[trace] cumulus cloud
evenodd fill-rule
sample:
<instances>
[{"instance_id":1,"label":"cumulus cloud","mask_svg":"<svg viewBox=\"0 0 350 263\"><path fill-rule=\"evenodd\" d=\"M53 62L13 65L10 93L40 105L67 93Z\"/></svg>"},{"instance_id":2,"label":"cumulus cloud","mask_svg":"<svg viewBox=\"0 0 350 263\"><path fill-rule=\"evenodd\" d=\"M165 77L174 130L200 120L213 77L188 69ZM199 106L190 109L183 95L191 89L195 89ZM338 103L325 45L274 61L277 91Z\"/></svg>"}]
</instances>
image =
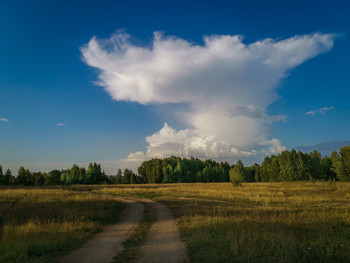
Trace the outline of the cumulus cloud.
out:
<instances>
[{"instance_id":1,"label":"cumulus cloud","mask_svg":"<svg viewBox=\"0 0 350 263\"><path fill-rule=\"evenodd\" d=\"M242 36L220 35L204 36L202 46L174 36L165 36L161 33L155 32L151 45L145 47L132 44L128 34L118 32L108 39L100 40L94 37L81 48L84 62L89 66L99 69L99 79L97 83L104 88L114 100L135 102L146 105L153 104L180 103L188 105L188 109L175 116L187 122L188 129L176 130L165 123L162 129L145 138L148 144L146 152L131 153L127 159L138 161L147 158L175 155L217 158L235 156L252 156L257 154L257 149L274 153L285 149L280 141L270 136L267 124L278 121L286 121L287 115L267 115L266 108L279 97L276 90L281 80L294 68L307 60L332 49L335 35L319 33L295 36L284 40L265 39L249 44L244 44Z\"/></svg>"},{"instance_id":2,"label":"cumulus cloud","mask_svg":"<svg viewBox=\"0 0 350 263\"><path fill-rule=\"evenodd\" d=\"M0 118L0 121L4 122L8 122L10 121L6 118Z\"/></svg>"},{"instance_id":3,"label":"cumulus cloud","mask_svg":"<svg viewBox=\"0 0 350 263\"><path fill-rule=\"evenodd\" d=\"M215 135L209 136L201 136L197 131L189 129L180 130L178 131L171 127L166 122L162 129L150 136L146 136L146 140L149 145L146 152L139 151L128 155L127 160L136 162L156 157L162 158L162 157L171 155L187 157L195 156L199 158L222 158L234 156L251 156L257 153L255 150L242 150L224 141L217 140Z\"/></svg>"},{"instance_id":4,"label":"cumulus cloud","mask_svg":"<svg viewBox=\"0 0 350 263\"><path fill-rule=\"evenodd\" d=\"M317 113L326 114L326 112L331 110L335 108L336 107L330 106L332 107L325 107L321 108L311 111L305 113L306 115L310 115L313 116Z\"/></svg>"},{"instance_id":5,"label":"cumulus cloud","mask_svg":"<svg viewBox=\"0 0 350 263\"><path fill-rule=\"evenodd\" d=\"M57 123L56 126L58 127L67 125L64 123Z\"/></svg>"}]
</instances>

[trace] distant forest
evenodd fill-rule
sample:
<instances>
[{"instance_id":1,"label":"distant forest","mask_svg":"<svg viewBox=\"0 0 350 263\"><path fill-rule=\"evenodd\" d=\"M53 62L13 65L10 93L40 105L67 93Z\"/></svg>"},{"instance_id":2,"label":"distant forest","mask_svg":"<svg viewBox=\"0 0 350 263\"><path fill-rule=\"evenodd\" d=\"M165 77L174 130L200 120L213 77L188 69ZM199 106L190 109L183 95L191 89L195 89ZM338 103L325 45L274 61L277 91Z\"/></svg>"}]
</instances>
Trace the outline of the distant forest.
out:
<instances>
[{"instance_id":1,"label":"distant forest","mask_svg":"<svg viewBox=\"0 0 350 263\"><path fill-rule=\"evenodd\" d=\"M107 175L101 169L101 165L97 163L90 163L87 169L74 164L70 169L64 170L53 170L48 173L42 172L31 172L22 166L15 177L9 169L4 173L0 164L0 184L5 185L27 185L31 186L50 185L95 184L130 184L163 183L224 182L280 182L285 181L320 180L350 181L350 146L344 146L338 152L334 151L330 157L326 156L322 157L319 152L315 151L308 153L296 152L294 149L290 151L284 151L277 155L273 155L265 158L261 165L256 164L245 167L240 160L235 164L231 165L227 162L217 162L213 160L207 160L203 161L197 158L182 158L174 156L162 159L155 158L144 162L138 167L137 174L128 168L123 171L120 168L115 175Z\"/></svg>"}]
</instances>

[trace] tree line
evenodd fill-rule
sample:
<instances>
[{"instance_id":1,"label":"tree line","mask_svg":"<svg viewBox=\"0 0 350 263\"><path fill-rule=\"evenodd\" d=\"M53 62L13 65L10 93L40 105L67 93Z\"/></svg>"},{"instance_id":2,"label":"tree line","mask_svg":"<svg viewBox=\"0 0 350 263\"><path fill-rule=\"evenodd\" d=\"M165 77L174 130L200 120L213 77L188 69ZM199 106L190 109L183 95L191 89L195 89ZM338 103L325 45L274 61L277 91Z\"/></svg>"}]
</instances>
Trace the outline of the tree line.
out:
<instances>
[{"instance_id":1,"label":"tree line","mask_svg":"<svg viewBox=\"0 0 350 263\"><path fill-rule=\"evenodd\" d=\"M143 162L138 169L138 173L146 183L174 183L197 182L229 182L235 179L242 182L274 182L291 181L314 180L327 180L350 181L350 146L345 146L340 149L339 153L335 150L330 157L326 156L322 157L320 153L315 150L309 153L304 153L293 149L290 151L284 151L279 154L270 156L265 158L261 165L255 164L246 168L240 159L235 165L230 165L226 162L216 162L212 160L207 160L203 161L193 158L188 159L171 156L173 157L162 159L154 159Z\"/></svg>"},{"instance_id":2,"label":"tree line","mask_svg":"<svg viewBox=\"0 0 350 263\"><path fill-rule=\"evenodd\" d=\"M86 169L75 164L69 169L63 170L53 170L48 173L36 172L31 172L23 167L18 170L17 176L13 176L9 168L4 174L0 164L0 184L5 185L30 185L34 186L43 185L99 184L130 184L153 183L182 183L205 182L227 182L231 181L236 184L243 182L278 182L287 181L320 180L350 181L350 146L344 146L338 151L333 151L330 157L326 156L322 157L320 153L315 151L308 153L297 152L293 149L290 151L284 151L279 154L265 157L264 161L260 165L256 164L245 167L240 159L236 164L231 165L227 162L217 162L213 160L201 160L197 158L184 158L173 156L162 159L155 158L144 162L139 166L136 174L128 168L123 171L119 168L116 175L107 175L101 169L101 165L97 163L90 163Z\"/></svg>"}]
</instances>

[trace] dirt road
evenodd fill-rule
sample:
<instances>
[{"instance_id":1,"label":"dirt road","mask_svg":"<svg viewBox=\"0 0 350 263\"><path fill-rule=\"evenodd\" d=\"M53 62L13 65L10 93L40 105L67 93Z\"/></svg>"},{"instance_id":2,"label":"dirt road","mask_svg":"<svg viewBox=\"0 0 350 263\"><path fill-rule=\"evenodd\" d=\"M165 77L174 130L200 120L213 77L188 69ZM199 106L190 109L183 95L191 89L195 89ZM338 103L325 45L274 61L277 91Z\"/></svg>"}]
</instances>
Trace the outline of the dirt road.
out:
<instances>
[{"instance_id":1,"label":"dirt road","mask_svg":"<svg viewBox=\"0 0 350 263\"><path fill-rule=\"evenodd\" d=\"M111 262L113 258L118 252L122 250L122 243L130 236L142 217L144 210L142 203L148 203L153 206L157 220L151 228L149 241L141 248L141 255L137 262L142 263L148 262L159 263L176 263L183 262L186 257L186 252L184 244L181 240L175 221L170 211L165 205L146 199L113 197L101 194L101 196L106 197L113 198L119 201L127 203L127 207L124 218L118 223L107 228L102 232L98 234L91 240L82 247L63 259L61 263L84 263Z\"/></svg>"},{"instance_id":2,"label":"dirt road","mask_svg":"<svg viewBox=\"0 0 350 263\"><path fill-rule=\"evenodd\" d=\"M138 262L141 263L149 262L158 263L166 262L167 263L176 263L183 262L186 256L184 243L181 241L179 233L176 226L175 221L169 209L165 205L150 201L154 208L157 218L157 222L153 224L150 235L150 239L148 243L142 248L142 255Z\"/></svg>"},{"instance_id":3,"label":"dirt road","mask_svg":"<svg viewBox=\"0 0 350 263\"><path fill-rule=\"evenodd\" d=\"M64 263L92 263L111 262L114 256L118 251L122 249L122 243L128 238L142 218L144 207L142 204L134 200L130 200L121 198L113 198L119 201L126 203L127 207L125 213L122 220L118 223L114 225L108 227L102 232L96 235L93 239L88 242L81 248L75 251L70 255L64 258L61 262Z\"/></svg>"}]
</instances>

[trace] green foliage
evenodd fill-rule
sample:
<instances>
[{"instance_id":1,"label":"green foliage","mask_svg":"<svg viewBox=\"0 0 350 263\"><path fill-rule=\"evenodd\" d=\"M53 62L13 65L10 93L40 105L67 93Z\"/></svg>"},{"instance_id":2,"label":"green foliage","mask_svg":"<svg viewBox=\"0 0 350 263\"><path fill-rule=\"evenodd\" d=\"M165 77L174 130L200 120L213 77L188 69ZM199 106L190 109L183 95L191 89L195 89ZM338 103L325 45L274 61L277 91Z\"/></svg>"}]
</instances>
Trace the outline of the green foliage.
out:
<instances>
[{"instance_id":1,"label":"green foliage","mask_svg":"<svg viewBox=\"0 0 350 263\"><path fill-rule=\"evenodd\" d=\"M221 163L211 160L202 161L196 158L191 157L190 159L172 156L164 159L158 159L156 158L142 163L138 170L140 178L146 183L182 183L201 182L229 182L229 171L230 167L227 162Z\"/></svg>"},{"instance_id":2,"label":"green foliage","mask_svg":"<svg viewBox=\"0 0 350 263\"><path fill-rule=\"evenodd\" d=\"M144 162L138 167L138 175L127 169L124 170L124 176L119 168L116 177L106 175L101 169L101 165L96 163L89 163L87 170L75 164L69 169L60 171L58 170L53 170L47 174L38 172L32 173L23 167L19 168L17 177L13 177L9 169L4 173L0 164L0 184L4 185L8 184L27 185L55 185L60 184L64 185L81 184L115 184L161 183L224 182L232 181L230 174L230 165L226 162L217 162L210 159L203 161L197 158L183 158L173 156L162 159L155 158ZM291 151L284 151L277 155L267 156L264 160L261 165L255 164L249 167L245 167L241 161L231 167L237 167L244 182L275 182L308 180L312 181L319 180L329 180L350 181L350 146L343 146L339 152L333 152L330 157L326 156L322 157L320 153L316 151L309 153L296 152L293 148Z\"/></svg>"},{"instance_id":3,"label":"green foliage","mask_svg":"<svg viewBox=\"0 0 350 263\"><path fill-rule=\"evenodd\" d=\"M336 174L336 178L341 181L350 181L350 146L344 146L339 150L340 155L336 152L332 152L331 156L332 164L331 170Z\"/></svg>"},{"instance_id":4,"label":"green foliage","mask_svg":"<svg viewBox=\"0 0 350 263\"><path fill-rule=\"evenodd\" d=\"M339 150L341 156L343 169L344 173L342 180L343 181L350 181L350 146L345 146L341 148L340 151Z\"/></svg>"},{"instance_id":5,"label":"green foliage","mask_svg":"<svg viewBox=\"0 0 350 263\"><path fill-rule=\"evenodd\" d=\"M2 167L0 164L0 183L3 184L4 180L4 176Z\"/></svg>"},{"instance_id":6,"label":"green foliage","mask_svg":"<svg viewBox=\"0 0 350 263\"><path fill-rule=\"evenodd\" d=\"M229 174L230 180L233 184L235 186L240 186L244 180L244 166L240 159L237 163L232 169L231 167Z\"/></svg>"},{"instance_id":7,"label":"green foliage","mask_svg":"<svg viewBox=\"0 0 350 263\"><path fill-rule=\"evenodd\" d=\"M124 172L124 183L126 184L130 184L131 182L131 177L132 171L128 169L125 169Z\"/></svg>"},{"instance_id":8,"label":"green foliage","mask_svg":"<svg viewBox=\"0 0 350 263\"><path fill-rule=\"evenodd\" d=\"M45 179L45 184L48 185L56 185L60 184L61 175L61 171L57 170L53 170L51 171L50 171L48 175Z\"/></svg>"},{"instance_id":9,"label":"green foliage","mask_svg":"<svg viewBox=\"0 0 350 263\"><path fill-rule=\"evenodd\" d=\"M123 182L122 177L122 173L121 169L118 169L115 181L116 184L122 184Z\"/></svg>"}]
</instances>

